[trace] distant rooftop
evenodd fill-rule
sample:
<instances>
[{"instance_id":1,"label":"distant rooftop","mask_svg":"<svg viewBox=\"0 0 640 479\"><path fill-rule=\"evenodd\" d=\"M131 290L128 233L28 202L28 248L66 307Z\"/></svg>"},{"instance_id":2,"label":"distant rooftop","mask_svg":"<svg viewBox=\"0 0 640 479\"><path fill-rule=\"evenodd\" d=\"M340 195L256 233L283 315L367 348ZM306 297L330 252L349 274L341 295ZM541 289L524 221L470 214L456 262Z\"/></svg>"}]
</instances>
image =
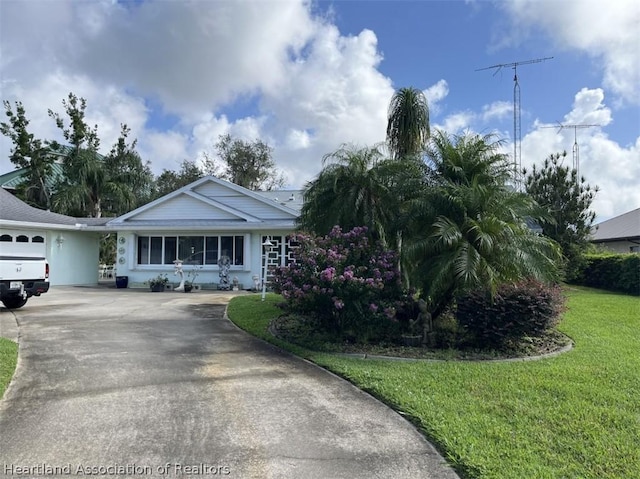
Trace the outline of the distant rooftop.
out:
<instances>
[{"instance_id":1,"label":"distant rooftop","mask_svg":"<svg viewBox=\"0 0 640 479\"><path fill-rule=\"evenodd\" d=\"M46 180L47 186L51 187L61 179L64 178L62 158L67 156L73 149L71 146L64 145L60 145L60 148L56 150L50 150L51 155L58 157L52 165L52 173ZM21 182L28 169L26 168L22 168L0 175L0 188L11 190L14 190ZM104 160L104 156L98 153L98 158Z\"/></svg>"},{"instance_id":2,"label":"distant rooftop","mask_svg":"<svg viewBox=\"0 0 640 479\"><path fill-rule=\"evenodd\" d=\"M303 190L272 190L270 191L256 191L254 192L282 205L290 208L300 213L303 203Z\"/></svg>"},{"instance_id":3,"label":"distant rooftop","mask_svg":"<svg viewBox=\"0 0 640 479\"><path fill-rule=\"evenodd\" d=\"M27 168L23 168L1 175L0 176L0 188L11 190L16 189L23 179L28 170ZM56 162L52 164L52 173L46 180L47 186L51 187L59 180L64 177L62 164Z\"/></svg>"},{"instance_id":4,"label":"distant rooftop","mask_svg":"<svg viewBox=\"0 0 640 479\"><path fill-rule=\"evenodd\" d=\"M619 240L631 238L640 238L640 208L631 211L602 222L595 226L592 236L592 241L596 241Z\"/></svg>"}]
</instances>

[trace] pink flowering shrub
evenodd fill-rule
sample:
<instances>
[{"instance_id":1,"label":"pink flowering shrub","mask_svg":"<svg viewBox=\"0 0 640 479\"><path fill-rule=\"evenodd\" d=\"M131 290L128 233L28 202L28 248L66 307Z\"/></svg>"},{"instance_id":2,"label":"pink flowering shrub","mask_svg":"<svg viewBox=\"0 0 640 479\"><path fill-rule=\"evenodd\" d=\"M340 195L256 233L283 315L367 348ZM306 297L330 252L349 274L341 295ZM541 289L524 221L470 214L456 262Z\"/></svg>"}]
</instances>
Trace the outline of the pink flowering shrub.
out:
<instances>
[{"instance_id":1,"label":"pink flowering shrub","mask_svg":"<svg viewBox=\"0 0 640 479\"><path fill-rule=\"evenodd\" d=\"M375 341L390 339L399 334L401 327L398 312L406 310L412 300L403 292L395 252L383 249L378 243L370 241L365 227L357 227L345 233L337 225L326 237L314 237L304 234L298 234L293 238L299 245L295 252L294 261L289 265L275 270L275 290L285 298L287 310L316 318L324 329L343 338L364 341Z\"/></svg>"}]
</instances>

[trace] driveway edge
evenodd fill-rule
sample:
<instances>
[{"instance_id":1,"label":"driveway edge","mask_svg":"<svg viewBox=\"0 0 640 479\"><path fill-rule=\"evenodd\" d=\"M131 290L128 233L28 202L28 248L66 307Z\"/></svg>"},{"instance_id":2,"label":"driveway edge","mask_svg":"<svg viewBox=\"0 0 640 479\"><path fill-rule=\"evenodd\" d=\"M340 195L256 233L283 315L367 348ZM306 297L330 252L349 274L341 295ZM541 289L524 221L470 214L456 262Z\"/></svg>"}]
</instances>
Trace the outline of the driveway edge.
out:
<instances>
[{"instance_id":1,"label":"driveway edge","mask_svg":"<svg viewBox=\"0 0 640 479\"><path fill-rule=\"evenodd\" d=\"M17 316L12 310L6 310L0 317L0 337L13 341L18 345L16 365L12 375L3 393L0 397L0 408L5 400L10 397L15 379L22 366L21 355L20 327Z\"/></svg>"},{"instance_id":2,"label":"driveway edge","mask_svg":"<svg viewBox=\"0 0 640 479\"><path fill-rule=\"evenodd\" d=\"M354 384L345 378L305 358L299 356L291 352L254 335L241 328L232 321L228 316L228 303L223 314L223 319L229 322L233 327L268 346L278 351L300 360L315 368L316 368L345 383L359 393L373 400L382 405L399 418L417 433L421 438L433 456L439 462L441 467L448 469L448 476L439 476L443 479L460 479L460 477L452 465L448 462L440 451L434 446L425 433L415 423L411 421L407 415L400 412L395 409L389 404L381 400L365 390L359 388Z\"/></svg>"},{"instance_id":3,"label":"driveway edge","mask_svg":"<svg viewBox=\"0 0 640 479\"><path fill-rule=\"evenodd\" d=\"M0 317L0 337L2 337L13 341L19 344L19 325L18 320L16 314L12 310L4 309Z\"/></svg>"}]
</instances>

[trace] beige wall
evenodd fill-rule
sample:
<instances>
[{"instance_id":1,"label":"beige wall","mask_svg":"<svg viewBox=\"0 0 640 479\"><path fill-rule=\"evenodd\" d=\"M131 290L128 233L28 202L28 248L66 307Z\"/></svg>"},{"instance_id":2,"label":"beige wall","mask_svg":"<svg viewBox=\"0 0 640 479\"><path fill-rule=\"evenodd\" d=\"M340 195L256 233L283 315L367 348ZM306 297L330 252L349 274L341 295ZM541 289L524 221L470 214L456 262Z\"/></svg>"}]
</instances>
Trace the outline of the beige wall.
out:
<instances>
[{"instance_id":1,"label":"beige wall","mask_svg":"<svg viewBox=\"0 0 640 479\"><path fill-rule=\"evenodd\" d=\"M594 242L595 245L606 249L614 252L621 253L640 252L639 249L640 245L640 241L636 242L632 242L623 240L623 241L598 242ZM636 248L632 251L631 247L635 247Z\"/></svg>"}]
</instances>

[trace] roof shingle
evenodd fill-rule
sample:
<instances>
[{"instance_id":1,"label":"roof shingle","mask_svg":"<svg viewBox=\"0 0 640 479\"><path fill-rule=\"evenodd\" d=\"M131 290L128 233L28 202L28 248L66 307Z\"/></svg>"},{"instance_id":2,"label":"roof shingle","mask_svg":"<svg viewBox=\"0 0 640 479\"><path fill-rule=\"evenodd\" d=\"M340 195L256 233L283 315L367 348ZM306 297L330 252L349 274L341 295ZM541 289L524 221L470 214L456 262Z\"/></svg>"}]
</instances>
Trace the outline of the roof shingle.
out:
<instances>
[{"instance_id":1,"label":"roof shingle","mask_svg":"<svg viewBox=\"0 0 640 479\"><path fill-rule=\"evenodd\" d=\"M80 223L97 226L105 224L110 218L77 218L39 209L31 206L19 199L3 188L0 188L0 220L25 222L30 223L39 223L57 225L74 225Z\"/></svg>"},{"instance_id":2,"label":"roof shingle","mask_svg":"<svg viewBox=\"0 0 640 479\"><path fill-rule=\"evenodd\" d=\"M600 223L595 227L592 236L592 241L604 241L617 239L634 238L640 237L640 208L636 209Z\"/></svg>"}]
</instances>

